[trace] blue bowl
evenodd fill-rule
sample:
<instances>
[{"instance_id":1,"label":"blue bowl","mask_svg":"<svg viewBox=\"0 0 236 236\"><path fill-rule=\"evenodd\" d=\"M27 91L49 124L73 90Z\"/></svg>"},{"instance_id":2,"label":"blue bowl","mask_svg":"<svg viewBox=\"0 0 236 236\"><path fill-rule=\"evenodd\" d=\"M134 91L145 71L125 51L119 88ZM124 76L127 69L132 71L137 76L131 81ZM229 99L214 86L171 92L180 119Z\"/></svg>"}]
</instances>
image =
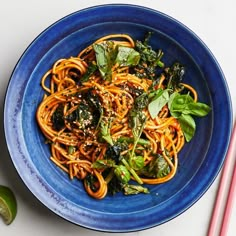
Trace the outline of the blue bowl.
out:
<instances>
[{"instance_id":1,"label":"blue bowl","mask_svg":"<svg viewBox=\"0 0 236 236\"><path fill-rule=\"evenodd\" d=\"M67 220L84 227L101 231L114 232L124 232L137 231L156 226L170 220L183 212L196 202L206 191L213 182L223 165L230 137L232 125L232 113L230 96L224 76L215 58L203 42L188 28L174 19L158 11L138 6L117 4L98 6L82 10L65 17L49 27L37 37L22 55L13 72L6 95L4 113L4 124L6 140L11 157L17 171L28 188L44 205L57 214ZM89 197L86 193L81 182L77 180L71 181L66 174L59 169L49 160L50 152L45 140L36 123L35 114L37 107L41 100L43 93L40 83L41 77L57 59L65 57L76 56L79 51L100 37L111 33L126 33L137 39L142 39L148 31L154 32L150 43L155 49L162 48L165 54L163 60L168 66L177 60L186 66L185 82L193 85L199 93L199 100L208 104L212 107L211 113L204 118L196 119L197 131L192 141L186 145L179 155L179 167L175 178L167 183L155 186L150 186L150 194L143 195L125 196L118 194L114 196L108 196L102 200L97 200Z\"/></svg>"}]
</instances>

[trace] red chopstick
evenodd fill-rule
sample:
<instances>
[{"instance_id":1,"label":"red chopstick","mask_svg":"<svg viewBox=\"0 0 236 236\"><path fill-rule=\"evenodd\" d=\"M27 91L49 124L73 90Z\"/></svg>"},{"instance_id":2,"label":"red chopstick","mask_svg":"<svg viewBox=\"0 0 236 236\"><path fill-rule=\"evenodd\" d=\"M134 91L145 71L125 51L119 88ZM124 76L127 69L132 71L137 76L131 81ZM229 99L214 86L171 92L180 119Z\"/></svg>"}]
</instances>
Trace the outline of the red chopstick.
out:
<instances>
[{"instance_id":1,"label":"red chopstick","mask_svg":"<svg viewBox=\"0 0 236 236\"><path fill-rule=\"evenodd\" d=\"M226 236L232 208L234 196L235 195L236 177L236 159L234 165L233 175L229 188L228 196L226 202L226 206L221 224L220 223L219 220L222 207L223 207L225 194L227 185L228 178L230 173L232 173L232 170L231 170L233 158L235 159L236 155L235 147L236 145L236 124L235 122L234 126L229 147L226 158L221 177L218 191L212 216L208 232L208 236L214 236L218 235L216 232L217 227L219 224L221 225L220 236Z\"/></svg>"}]
</instances>

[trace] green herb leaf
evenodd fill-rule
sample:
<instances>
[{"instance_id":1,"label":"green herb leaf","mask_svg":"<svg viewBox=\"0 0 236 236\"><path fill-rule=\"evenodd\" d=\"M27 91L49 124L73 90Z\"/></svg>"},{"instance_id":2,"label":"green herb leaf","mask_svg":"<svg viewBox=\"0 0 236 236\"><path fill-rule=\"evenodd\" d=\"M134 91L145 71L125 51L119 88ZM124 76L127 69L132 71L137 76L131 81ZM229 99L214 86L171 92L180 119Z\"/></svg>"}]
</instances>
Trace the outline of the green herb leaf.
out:
<instances>
[{"instance_id":1,"label":"green herb leaf","mask_svg":"<svg viewBox=\"0 0 236 236\"><path fill-rule=\"evenodd\" d=\"M132 133L134 138L134 142L138 142L138 140L142 132L146 121L146 117L144 113L140 112L132 112L131 111L130 116L129 124L132 129Z\"/></svg>"},{"instance_id":2,"label":"green herb leaf","mask_svg":"<svg viewBox=\"0 0 236 236\"><path fill-rule=\"evenodd\" d=\"M116 167L115 161L110 159L106 159L102 160L98 160L93 163L91 167L97 169L104 169L114 167Z\"/></svg>"},{"instance_id":3,"label":"green herb leaf","mask_svg":"<svg viewBox=\"0 0 236 236\"><path fill-rule=\"evenodd\" d=\"M134 140L134 144L130 155L132 156L130 157L134 156L136 147L139 141L141 135L143 131L147 118L145 114L143 113L143 109L146 108L146 107L148 103L148 95L145 93L143 93L135 99L134 104L129 114L129 126L131 127Z\"/></svg>"},{"instance_id":4,"label":"green herb leaf","mask_svg":"<svg viewBox=\"0 0 236 236\"><path fill-rule=\"evenodd\" d=\"M160 178L165 176L169 174L170 170L170 168L167 162L164 157L160 154L156 155L154 155L153 158L149 164L139 171L139 174L142 174L148 177L155 178Z\"/></svg>"},{"instance_id":5,"label":"green herb leaf","mask_svg":"<svg viewBox=\"0 0 236 236\"><path fill-rule=\"evenodd\" d=\"M122 163L132 175L134 178L139 184L143 184L142 180L141 179L137 174L133 168L131 168L127 161L126 162L125 158L122 158L121 161Z\"/></svg>"},{"instance_id":6,"label":"green herb leaf","mask_svg":"<svg viewBox=\"0 0 236 236\"><path fill-rule=\"evenodd\" d=\"M160 156L157 159L157 164L158 170L156 176L157 178L161 178L164 177L170 173L170 168L167 162L163 156L162 155L158 155Z\"/></svg>"},{"instance_id":7,"label":"green herb leaf","mask_svg":"<svg viewBox=\"0 0 236 236\"><path fill-rule=\"evenodd\" d=\"M211 108L206 104L198 102L191 102L193 103L189 103L183 112L185 114L189 114L194 115L199 117L203 117L207 115L210 112Z\"/></svg>"},{"instance_id":8,"label":"green herb leaf","mask_svg":"<svg viewBox=\"0 0 236 236\"><path fill-rule=\"evenodd\" d=\"M148 107L149 112L152 118L154 119L165 105L166 105L169 100L169 94L168 90L165 90L159 89L157 94L156 95L149 104Z\"/></svg>"},{"instance_id":9,"label":"green herb leaf","mask_svg":"<svg viewBox=\"0 0 236 236\"><path fill-rule=\"evenodd\" d=\"M134 185L126 184L123 188L125 196L126 195L131 195L141 193L149 193L149 192L148 188L138 185Z\"/></svg>"},{"instance_id":10,"label":"green herb leaf","mask_svg":"<svg viewBox=\"0 0 236 236\"><path fill-rule=\"evenodd\" d=\"M118 179L123 183L128 183L130 179L130 173L125 166L121 165L120 165L116 167L114 171L115 174Z\"/></svg>"},{"instance_id":11,"label":"green herb leaf","mask_svg":"<svg viewBox=\"0 0 236 236\"><path fill-rule=\"evenodd\" d=\"M92 45L95 52L97 64L98 67L102 77L106 80L111 80L112 71L112 67L114 63L117 53L117 48L114 48L114 43L112 41L108 41L101 43Z\"/></svg>"},{"instance_id":12,"label":"green herb leaf","mask_svg":"<svg viewBox=\"0 0 236 236\"><path fill-rule=\"evenodd\" d=\"M95 192L99 189L98 188L96 184L97 183L97 179L94 175L90 174L89 174L85 177L85 181L88 186Z\"/></svg>"},{"instance_id":13,"label":"green herb leaf","mask_svg":"<svg viewBox=\"0 0 236 236\"><path fill-rule=\"evenodd\" d=\"M174 116L176 118L180 116L182 114L178 112L174 112L172 108L172 103L176 96L180 95L179 94L178 92L175 92L171 94L169 98L168 104L168 108L170 111L172 116Z\"/></svg>"},{"instance_id":14,"label":"green herb leaf","mask_svg":"<svg viewBox=\"0 0 236 236\"><path fill-rule=\"evenodd\" d=\"M189 104L194 102L193 98L188 94L184 94L182 95L176 92L172 95L171 96L171 102L170 100L168 104L172 116L176 117L176 118L182 114L180 113L185 113L185 111L189 110L188 107Z\"/></svg>"},{"instance_id":15,"label":"green herb leaf","mask_svg":"<svg viewBox=\"0 0 236 236\"><path fill-rule=\"evenodd\" d=\"M110 41L100 43L92 45L95 52L97 65L102 77L106 80L111 80L112 72L112 68L115 63L117 63L121 66L136 66L139 62L140 58L140 54L135 50L132 48L127 47L123 46L114 47L114 42ZM95 71L96 71L96 67L92 67L92 69L89 74L84 76L84 79L87 79L88 76Z\"/></svg>"},{"instance_id":16,"label":"green herb leaf","mask_svg":"<svg viewBox=\"0 0 236 236\"><path fill-rule=\"evenodd\" d=\"M198 102L194 102L193 98L188 94L182 95L176 92L171 95L171 100L169 100L168 105L172 115L176 117L181 113L194 115L200 117L206 116L210 111L211 109L207 104Z\"/></svg>"},{"instance_id":17,"label":"green herb leaf","mask_svg":"<svg viewBox=\"0 0 236 236\"><path fill-rule=\"evenodd\" d=\"M113 142L110 132L110 128L111 120L110 120L107 122L106 122L103 120L101 120L100 125L100 129L101 137L108 143L109 143L112 147L114 143Z\"/></svg>"},{"instance_id":18,"label":"green herb leaf","mask_svg":"<svg viewBox=\"0 0 236 236\"><path fill-rule=\"evenodd\" d=\"M108 182L108 192L113 195L117 193L118 192L119 192L123 189L123 185L115 175L114 175L112 179Z\"/></svg>"},{"instance_id":19,"label":"green herb leaf","mask_svg":"<svg viewBox=\"0 0 236 236\"><path fill-rule=\"evenodd\" d=\"M188 94L186 94L182 95L176 92L171 95L169 100L168 105L170 112L173 117L177 118L180 123L182 129L186 140L188 142L191 140L195 133L196 125L194 120L191 115L201 117L205 116L210 112L211 108L206 104L198 102L194 102L193 98Z\"/></svg>"},{"instance_id":20,"label":"green herb leaf","mask_svg":"<svg viewBox=\"0 0 236 236\"><path fill-rule=\"evenodd\" d=\"M129 137L125 137L121 136L117 141L121 143L125 142L130 143L134 143L134 138ZM150 145L150 141L146 139L141 138L139 139L137 144L144 145L142 146L146 146Z\"/></svg>"},{"instance_id":21,"label":"green herb leaf","mask_svg":"<svg viewBox=\"0 0 236 236\"><path fill-rule=\"evenodd\" d=\"M69 146L68 149L68 154L72 154L76 151L76 147L74 146Z\"/></svg>"},{"instance_id":22,"label":"green herb leaf","mask_svg":"<svg viewBox=\"0 0 236 236\"><path fill-rule=\"evenodd\" d=\"M185 114L182 113L181 116L178 117L178 122L179 120L180 125L185 137L186 141L189 142L191 140L195 133L196 125L194 120L191 115Z\"/></svg>"},{"instance_id":23,"label":"green herb leaf","mask_svg":"<svg viewBox=\"0 0 236 236\"><path fill-rule=\"evenodd\" d=\"M135 156L130 157L129 163L131 167L135 170L139 170L143 168L144 166L144 158L141 156L137 156L133 155Z\"/></svg>"},{"instance_id":24,"label":"green herb leaf","mask_svg":"<svg viewBox=\"0 0 236 236\"><path fill-rule=\"evenodd\" d=\"M123 46L119 46L118 49L118 53L115 62L119 64L121 66L134 66L138 64L140 59L140 54L132 48L127 47Z\"/></svg>"}]
</instances>

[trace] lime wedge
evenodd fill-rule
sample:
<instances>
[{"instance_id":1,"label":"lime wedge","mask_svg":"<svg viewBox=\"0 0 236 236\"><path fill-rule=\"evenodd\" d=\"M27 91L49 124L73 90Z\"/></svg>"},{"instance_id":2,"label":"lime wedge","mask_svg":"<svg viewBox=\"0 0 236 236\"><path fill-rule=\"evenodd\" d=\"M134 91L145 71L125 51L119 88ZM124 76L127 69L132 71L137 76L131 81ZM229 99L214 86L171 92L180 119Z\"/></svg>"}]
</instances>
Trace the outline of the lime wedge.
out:
<instances>
[{"instance_id":1,"label":"lime wedge","mask_svg":"<svg viewBox=\"0 0 236 236\"><path fill-rule=\"evenodd\" d=\"M15 219L17 211L17 204L16 199L13 192L12 193L11 189L5 186L0 185L0 217L1 215L4 221L7 225L11 224L14 219Z\"/></svg>"}]
</instances>

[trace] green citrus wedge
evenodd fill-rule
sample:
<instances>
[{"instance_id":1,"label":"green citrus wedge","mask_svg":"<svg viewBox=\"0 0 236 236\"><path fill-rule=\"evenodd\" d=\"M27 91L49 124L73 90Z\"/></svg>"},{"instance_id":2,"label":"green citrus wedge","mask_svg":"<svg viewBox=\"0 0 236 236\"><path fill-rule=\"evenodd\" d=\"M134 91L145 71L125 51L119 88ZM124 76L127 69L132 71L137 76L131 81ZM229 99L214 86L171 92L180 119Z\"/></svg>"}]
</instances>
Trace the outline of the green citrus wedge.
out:
<instances>
[{"instance_id":1,"label":"green citrus wedge","mask_svg":"<svg viewBox=\"0 0 236 236\"><path fill-rule=\"evenodd\" d=\"M15 219L17 211L17 204L15 196L11 189L5 186L0 185L0 215L3 219L3 220L7 225L11 224L14 219Z\"/></svg>"}]
</instances>

